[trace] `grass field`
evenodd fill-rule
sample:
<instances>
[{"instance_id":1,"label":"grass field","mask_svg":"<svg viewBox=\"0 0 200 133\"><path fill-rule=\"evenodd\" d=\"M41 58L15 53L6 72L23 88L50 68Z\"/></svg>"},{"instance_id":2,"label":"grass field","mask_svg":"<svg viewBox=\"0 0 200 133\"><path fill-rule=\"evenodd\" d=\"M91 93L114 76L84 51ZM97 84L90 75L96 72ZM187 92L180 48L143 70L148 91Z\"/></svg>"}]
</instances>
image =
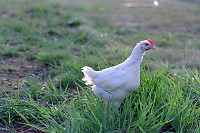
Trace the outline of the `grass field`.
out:
<instances>
[{"instance_id":1,"label":"grass field","mask_svg":"<svg viewBox=\"0 0 200 133\"><path fill-rule=\"evenodd\" d=\"M0 1L0 54L1 58L0 65L0 132L45 132L94 133L98 132L111 133L137 133L141 132L154 133L170 132L185 133L196 133L200 132L200 51L200 12L199 8L200 4L198 0L187 1L185 0L160 0L157 7L153 5L152 1L143 0L141 1L137 0L133 1L129 0L75 0L71 1L41 0L30 1L24 0L8 0L4 1ZM141 84L138 90L125 100L118 111L114 110L112 105L105 106L104 101L93 94L90 87L85 85L81 80L83 76L80 68L87 65L96 70L100 70L109 66L113 66L125 60L132 50L136 43L149 38L155 42L157 50L146 53L141 68ZM127 5L135 5L131 8Z\"/></svg>"}]
</instances>

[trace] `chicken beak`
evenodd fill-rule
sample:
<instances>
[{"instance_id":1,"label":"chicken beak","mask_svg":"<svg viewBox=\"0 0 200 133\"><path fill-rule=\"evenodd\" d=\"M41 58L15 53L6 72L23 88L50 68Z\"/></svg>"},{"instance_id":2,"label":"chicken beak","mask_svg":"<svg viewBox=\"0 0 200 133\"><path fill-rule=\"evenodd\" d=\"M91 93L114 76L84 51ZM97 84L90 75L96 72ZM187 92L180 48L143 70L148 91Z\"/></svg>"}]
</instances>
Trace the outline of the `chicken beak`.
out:
<instances>
[{"instance_id":1,"label":"chicken beak","mask_svg":"<svg viewBox=\"0 0 200 133\"><path fill-rule=\"evenodd\" d=\"M150 49L156 49L155 45L151 45Z\"/></svg>"}]
</instances>

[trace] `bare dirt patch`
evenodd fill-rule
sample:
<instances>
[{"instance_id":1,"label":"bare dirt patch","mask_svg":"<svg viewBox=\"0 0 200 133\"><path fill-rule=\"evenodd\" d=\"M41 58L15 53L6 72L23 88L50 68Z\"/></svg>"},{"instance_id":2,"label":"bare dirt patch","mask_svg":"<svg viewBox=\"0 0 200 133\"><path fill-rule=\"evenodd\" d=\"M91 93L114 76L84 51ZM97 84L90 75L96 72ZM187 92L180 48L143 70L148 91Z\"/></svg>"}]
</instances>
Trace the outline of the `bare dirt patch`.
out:
<instances>
[{"instance_id":1,"label":"bare dirt patch","mask_svg":"<svg viewBox=\"0 0 200 133\"><path fill-rule=\"evenodd\" d=\"M2 57L0 63L0 92L1 90L10 89L19 90L22 85L20 83L23 79L27 77L34 76L38 77L42 79L45 79L45 73L44 73L46 69L40 62L33 60L30 61L22 58L20 57Z\"/></svg>"},{"instance_id":2,"label":"bare dirt patch","mask_svg":"<svg viewBox=\"0 0 200 133\"><path fill-rule=\"evenodd\" d=\"M0 133L10 133L14 132L19 133L46 133L37 129L34 129L29 126L27 126L22 124L18 124L14 126L12 130L8 131L10 130L2 130L0 129ZM3 127L0 126L1 129Z\"/></svg>"}]
</instances>

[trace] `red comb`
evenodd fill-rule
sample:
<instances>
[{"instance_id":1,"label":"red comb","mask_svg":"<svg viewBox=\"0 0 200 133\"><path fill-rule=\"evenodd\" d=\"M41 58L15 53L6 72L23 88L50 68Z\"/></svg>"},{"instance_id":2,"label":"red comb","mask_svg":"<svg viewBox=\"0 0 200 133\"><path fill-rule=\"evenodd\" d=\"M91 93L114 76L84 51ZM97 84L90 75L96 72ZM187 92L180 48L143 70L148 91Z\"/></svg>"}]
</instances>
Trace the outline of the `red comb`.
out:
<instances>
[{"instance_id":1,"label":"red comb","mask_svg":"<svg viewBox=\"0 0 200 133\"><path fill-rule=\"evenodd\" d=\"M154 42L152 40L148 39L149 42L153 45L154 45Z\"/></svg>"}]
</instances>

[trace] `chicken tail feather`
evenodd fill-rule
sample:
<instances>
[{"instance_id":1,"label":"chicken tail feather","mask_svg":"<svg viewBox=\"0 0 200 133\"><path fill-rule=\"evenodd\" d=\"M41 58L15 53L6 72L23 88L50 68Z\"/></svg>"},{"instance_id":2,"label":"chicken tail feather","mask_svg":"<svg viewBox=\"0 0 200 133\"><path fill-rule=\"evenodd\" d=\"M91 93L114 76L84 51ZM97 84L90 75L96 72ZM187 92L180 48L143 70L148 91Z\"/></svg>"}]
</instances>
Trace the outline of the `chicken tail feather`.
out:
<instances>
[{"instance_id":1,"label":"chicken tail feather","mask_svg":"<svg viewBox=\"0 0 200 133\"><path fill-rule=\"evenodd\" d=\"M87 66L86 66L82 68L81 68L84 75L84 76L82 80L86 82L86 85L93 85L94 83L93 82L94 74L94 70L91 68Z\"/></svg>"}]
</instances>

